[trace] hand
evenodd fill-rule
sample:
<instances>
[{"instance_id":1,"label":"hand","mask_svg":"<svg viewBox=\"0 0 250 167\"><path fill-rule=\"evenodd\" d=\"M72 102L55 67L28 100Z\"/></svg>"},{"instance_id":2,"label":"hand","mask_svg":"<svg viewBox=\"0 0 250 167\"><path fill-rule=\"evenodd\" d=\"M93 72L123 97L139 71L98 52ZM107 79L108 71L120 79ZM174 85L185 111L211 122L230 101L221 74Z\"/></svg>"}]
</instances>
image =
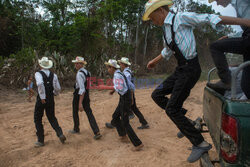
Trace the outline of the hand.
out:
<instances>
[{"instance_id":1,"label":"hand","mask_svg":"<svg viewBox=\"0 0 250 167\"><path fill-rule=\"evenodd\" d=\"M45 104L46 103L45 99L41 99L42 104Z\"/></svg>"},{"instance_id":2,"label":"hand","mask_svg":"<svg viewBox=\"0 0 250 167\"><path fill-rule=\"evenodd\" d=\"M116 90L113 90L108 93L111 95L113 95L115 91Z\"/></svg>"},{"instance_id":3,"label":"hand","mask_svg":"<svg viewBox=\"0 0 250 167\"><path fill-rule=\"evenodd\" d=\"M220 38L217 40L222 40L228 38L228 36L224 36Z\"/></svg>"},{"instance_id":4,"label":"hand","mask_svg":"<svg viewBox=\"0 0 250 167\"><path fill-rule=\"evenodd\" d=\"M152 60L148 62L147 67L149 69L151 69L155 67L156 65Z\"/></svg>"},{"instance_id":5,"label":"hand","mask_svg":"<svg viewBox=\"0 0 250 167\"><path fill-rule=\"evenodd\" d=\"M79 110L80 112L84 111L83 106L81 105L79 105Z\"/></svg>"}]
</instances>

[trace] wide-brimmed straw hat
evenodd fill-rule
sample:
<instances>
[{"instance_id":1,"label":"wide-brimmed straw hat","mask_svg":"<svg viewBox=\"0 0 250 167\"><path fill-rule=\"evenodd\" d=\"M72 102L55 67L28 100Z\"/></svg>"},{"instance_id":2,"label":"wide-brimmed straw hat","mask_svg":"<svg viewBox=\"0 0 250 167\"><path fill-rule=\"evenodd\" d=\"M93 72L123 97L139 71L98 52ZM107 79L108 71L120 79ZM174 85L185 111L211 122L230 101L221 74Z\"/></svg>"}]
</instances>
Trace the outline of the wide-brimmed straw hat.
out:
<instances>
[{"instance_id":1,"label":"wide-brimmed straw hat","mask_svg":"<svg viewBox=\"0 0 250 167\"><path fill-rule=\"evenodd\" d=\"M109 59L109 61L104 63L105 65L110 66L111 66L117 69L121 67L117 64L117 61L113 59Z\"/></svg>"},{"instance_id":2,"label":"wide-brimmed straw hat","mask_svg":"<svg viewBox=\"0 0 250 167\"><path fill-rule=\"evenodd\" d=\"M154 11L159 8L159 7L168 5L170 8L173 4L173 1L171 0L149 0L145 5L145 11L143 17L142 16L143 21L145 21L150 20L148 16Z\"/></svg>"},{"instance_id":3,"label":"wide-brimmed straw hat","mask_svg":"<svg viewBox=\"0 0 250 167\"><path fill-rule=\"evenodd\" d=\"M128 58L124 57L122 57L121 60L118 60L119 63L122 63L127 65L131 65L131 63L130 63Z\"/></svg>"},{"instance_id":4,"label":"wide-brimmed straw hat","mask_svg":"<svg viewBox=\"0 0 250 167\"><path fill-rule=\"evenodd\" d=\"M49 69L53 66L53 62L52 61L47 58L49 57L42 57L42 59L38 59L39 66L45 69Z\"/></svg>"},{"instance_id":5,"label":"wide-brimmed straw hat","mask_svg":"<svg viewBox=\"0 0 250 167\"><path fill-rule=\"evenodd\" d=\"M73 63L83 63L85 66L87 63L84 59L83 57L78 56L74 59L76 60L72 60Z\"/></svg>"}]
</instances>

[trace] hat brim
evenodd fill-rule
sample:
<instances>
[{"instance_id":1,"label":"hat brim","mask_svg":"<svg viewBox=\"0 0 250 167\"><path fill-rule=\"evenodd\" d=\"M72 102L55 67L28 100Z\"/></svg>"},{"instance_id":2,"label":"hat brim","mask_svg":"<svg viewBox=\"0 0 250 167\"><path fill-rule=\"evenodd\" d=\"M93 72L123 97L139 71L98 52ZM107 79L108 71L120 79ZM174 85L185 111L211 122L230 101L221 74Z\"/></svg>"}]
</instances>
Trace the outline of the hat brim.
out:
<instances>
[{"instance_id":1,"label":"hat brim","mask_svg":"<svg viewBox=\"0 0 250 167\"><path fill-rule=\"evenodd\" d=\"M39 62L39 66L43 68L44 69L49 69L53 67L53 63L50 59L49 62L48 66L46 66L42 65L40 61Z\"/></svg>"},{"instance_id":2,"label":"hat brim","mask_svg":"<svg viewBox=\"0 0 250 167\"><path fill-rule=\"evenodd\" d=\"M118 63L122 63L130 66L132 64L129 62L125 62L121 60L118 60Z\"/></svg>"},{"instance_id":3,"label":"hat brim","mask_svg":"<svg viewBox=\"0 0 250 167\"><path fill-rule=\"evenodd\" d=\"M162 6L168 5L168 7L171 7L173 4L173 2L169 1L161 1L157 2L149 7L145 12L142 18L143 21L147 21L151 19L148 17L151 13L157 9Z\"/></svg>"},{"instance_id":4,"label":"hat brim","mask_svg":"<svg viewBox=\"0 0 250 167\"><path fill-rule=\"evenodd\" d=\"M121 67L119 65L115 66L112 64L107 62L103 63L107 66L111 66L117 69Z\"/></svg>"},{"instance_id":5,"label":"hat brim","mask_svg":"<svg viewBox=\"0 0 250 167\"><path fill-rule=\"evenodd\" d=\"M72 60L72 63L81 63L85 65L88 63L86 61L82 61Z\"/></svg>"}]
</instances>

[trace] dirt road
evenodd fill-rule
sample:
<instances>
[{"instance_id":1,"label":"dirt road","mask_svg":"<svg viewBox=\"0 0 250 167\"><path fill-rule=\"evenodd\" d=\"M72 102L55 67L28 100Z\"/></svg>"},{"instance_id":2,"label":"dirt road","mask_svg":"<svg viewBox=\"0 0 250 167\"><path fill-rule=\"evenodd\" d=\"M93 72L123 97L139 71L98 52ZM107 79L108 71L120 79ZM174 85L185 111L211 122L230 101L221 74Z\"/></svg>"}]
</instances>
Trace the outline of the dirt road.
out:
<instances>
[{"instance_id":1,"label":"dirt road","mask_svg":"<svg viewBox=\"0 0 250 167\"><path fill-rule=\"evenodd\" d=\"M135 152L131 151L132 143L122 143L120 142L116 131L105 128L105 122L111 121L111 116L117 105L118 101L118 95L109 95L107 91L91 91L91 106L102 134L103 138L97 141L93 139L93 135L85 113L80 113L80 125L81 133L77 135L68 134L68 130L73 128L71 105L72 99L72 90L64 90L60 96L56 97L56 115L60 125L62 128L67 139L66 143L63 146L59 141L54 132L45 115L43 118L45 133L45 146L41 148L34 148L34 142L36 141L35 128L33 120L33 116L35 101L34 97L31 103L25 100L26 94L0 89L0 133L1 137L0 148L0 167L8 166L29 167L35 166L50 167L75 167L90 166L96 167L100 166L105 167L133 167L137 166L144 167L199 167L199 162L189 164L186 160L190 152L188 149L191 145L187 139L178 139L175 134L179 131L167 116L152 100L150 96L153 89L140 89L136 90L136 95L137 105L146 118L150 125L150 129L142 130L138 130L139 122L136 116L130 123L145 146L141 152ZM194 119L198 116L202 116L202 103L203 89L206 84L201 82L196 85L187 101L183 106L189 110L187 116ZM208 133L204 137L211 143Z\"/></svg>"}]
</instances>

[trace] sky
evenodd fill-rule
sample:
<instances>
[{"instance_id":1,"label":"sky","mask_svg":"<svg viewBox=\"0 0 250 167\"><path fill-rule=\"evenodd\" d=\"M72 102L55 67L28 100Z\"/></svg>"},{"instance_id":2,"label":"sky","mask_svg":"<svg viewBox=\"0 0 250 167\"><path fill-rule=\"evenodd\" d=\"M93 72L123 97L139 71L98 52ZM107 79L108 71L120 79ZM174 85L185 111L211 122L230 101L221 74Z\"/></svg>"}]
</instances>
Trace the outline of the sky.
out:
<instances>
[{"instance_id":1,"label":"sky","mask_svg":"<svg viewBox=\"0 0 250 167\"><path fill-rule=\"evenodd\" d=\"M217 5L217 3L215 1L211 3L208 3L208 0L195 0L198 1L201 3L205 4L209 6L213 6L212 7L216 12L220 12L222 14L220 15L227 16L231 16L236 17L236 12L233 6L230 4L225 8L219 5ZM234 30L238 32L238 31L242 31L241 27L239 26L232 26Z\"/></svg>"}]
</instances>

